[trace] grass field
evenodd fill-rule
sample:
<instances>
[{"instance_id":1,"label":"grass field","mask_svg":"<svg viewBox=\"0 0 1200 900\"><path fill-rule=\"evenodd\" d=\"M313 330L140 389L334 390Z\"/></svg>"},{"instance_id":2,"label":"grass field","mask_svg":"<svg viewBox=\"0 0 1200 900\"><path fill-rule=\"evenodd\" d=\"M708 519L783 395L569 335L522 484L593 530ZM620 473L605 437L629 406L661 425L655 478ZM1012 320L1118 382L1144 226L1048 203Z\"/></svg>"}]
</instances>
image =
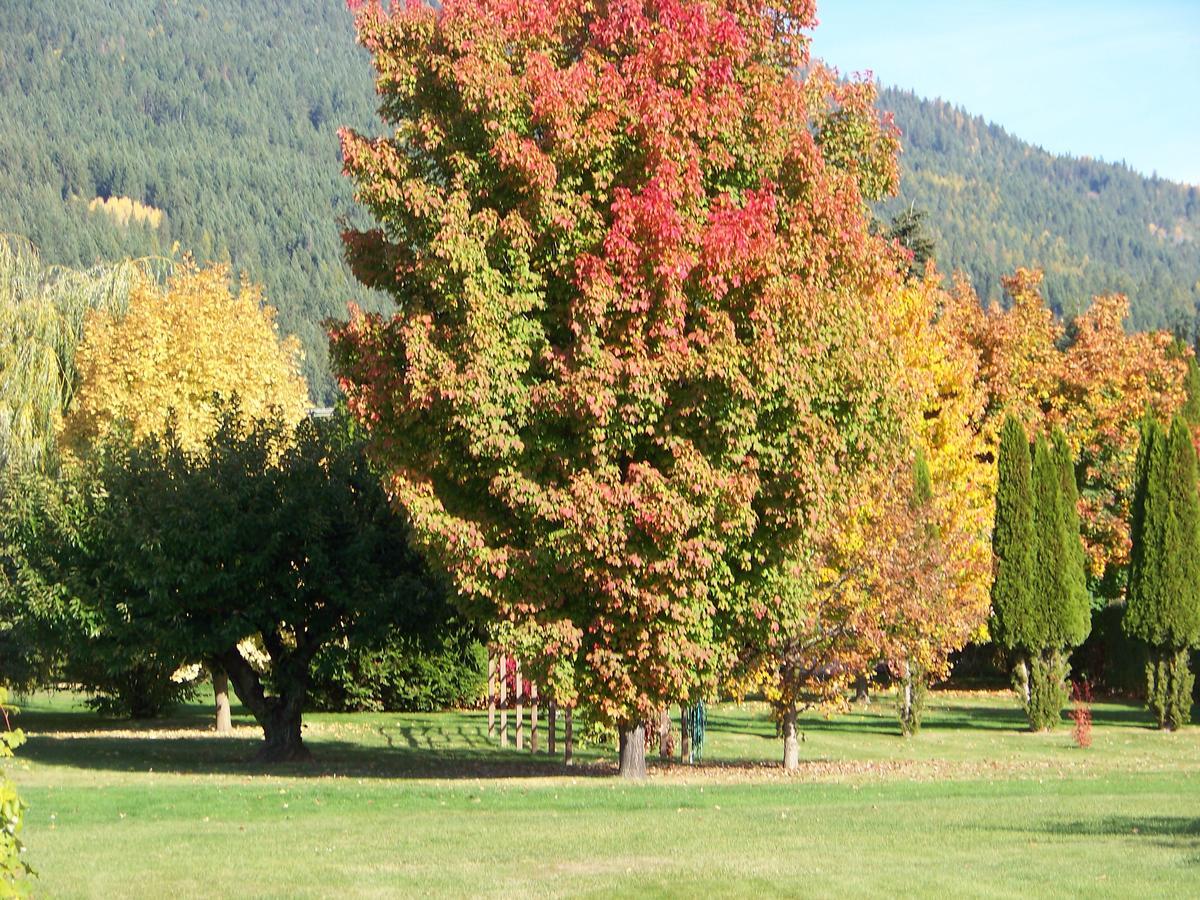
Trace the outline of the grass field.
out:
<instances>
[{"instance_id":1,"label":"grass field","mask_svg":"<svg viewBox=\"0 0 1200 900\"><path fill-rule=\"evenodd\" d=\"M1014 896L1200 896L1200 726L1172 735L1155 732L1140 708L1098 703L1093 748L1076 749L1067 726L1048 736L1023 733L1020 712L1008 695L937 693L923 733L908 742L898 736L886 697L851 715L805 719L801 773L787 778L775 765L782 751L765 708L757 704L713 707L704 766L657 765L644 785L612 779L613 752L582 751L575 769L489 744L484 714L312 715L305 735L317 761L267 772L246 763L259 737L244 716L233 739L208 734L206 709L195 707L169 722L137 727L97 718L66 695L33 697L20 718L31 739L10 769L30 807L25 835L40 897L104 897L481 895L800 896L883 895Z\"/></svg>"}]
</instances>

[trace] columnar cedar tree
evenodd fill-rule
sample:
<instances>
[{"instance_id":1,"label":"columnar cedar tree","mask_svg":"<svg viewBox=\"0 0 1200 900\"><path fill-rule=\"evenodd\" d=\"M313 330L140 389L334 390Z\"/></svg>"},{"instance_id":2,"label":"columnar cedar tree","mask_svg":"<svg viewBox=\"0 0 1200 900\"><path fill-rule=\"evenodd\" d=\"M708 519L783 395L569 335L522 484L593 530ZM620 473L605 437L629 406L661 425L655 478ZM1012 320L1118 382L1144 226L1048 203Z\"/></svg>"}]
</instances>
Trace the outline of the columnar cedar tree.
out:
<instances>
[{"instance_id":1,"label":"columnar cedar tree","mask_svg":"<svg viewBox=\"0 0 1200 900\"><path fill-rule=\"evenodd\" d=\"M1147 415L1142 425L1142 443L1137 462L1137 480L1132 522L1133 547L1127 605L1123 621L1125 632L1147 643L1151 652L1147 670L1148 702L1161 728L1174 729L1190 721L1193 677L1188 668L1188 649L1200 643L1200 499L1197 494L1196 452L1183 417L1176 417L1168 435L1154 417Z\"/></svg>"}]
</instances>

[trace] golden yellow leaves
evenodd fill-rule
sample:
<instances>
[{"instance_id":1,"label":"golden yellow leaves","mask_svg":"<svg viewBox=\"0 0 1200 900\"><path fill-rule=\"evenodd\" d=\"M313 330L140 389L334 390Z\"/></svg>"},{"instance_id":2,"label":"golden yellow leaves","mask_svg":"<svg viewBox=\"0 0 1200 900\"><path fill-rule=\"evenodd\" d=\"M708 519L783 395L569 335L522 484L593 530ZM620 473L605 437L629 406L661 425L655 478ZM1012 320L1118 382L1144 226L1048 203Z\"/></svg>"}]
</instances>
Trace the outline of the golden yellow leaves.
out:
<instances>
[{"instance_id":1,"label":"golden yellow leaves","mask_svg":"<svg viewBox=\"0 0 1200 900\"><path fill-rule=\"evenodd\" d=\"M85 322L84 336L75 357L80 383L64 423L63 446L76 450L105 437L114 426L123 422L137 438L162 432L172 418L182 446L197 449L214 427L217 400L231 401L236 395L247 420L277 414L291 424L300 420L309 405L306 384L300 374L301 347L293 336L280 340L272 309L264 304L260 286L243 283L236 293L231 289L229 266L215 265L201 269L186 261L164 287L142 275L133 286L127 311L122 317L106 312L91 312Z\"/></svg>"}]
</instances>

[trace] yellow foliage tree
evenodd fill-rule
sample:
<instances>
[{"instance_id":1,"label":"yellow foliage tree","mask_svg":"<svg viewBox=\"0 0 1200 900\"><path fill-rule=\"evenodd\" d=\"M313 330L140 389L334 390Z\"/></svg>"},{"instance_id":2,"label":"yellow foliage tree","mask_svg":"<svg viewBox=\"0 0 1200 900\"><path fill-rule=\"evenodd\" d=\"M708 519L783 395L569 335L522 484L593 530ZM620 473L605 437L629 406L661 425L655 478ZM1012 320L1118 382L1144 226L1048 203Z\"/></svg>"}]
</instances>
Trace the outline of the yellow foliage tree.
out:
<instances>
[{"instance_id":1,"label":"yellow foliage tree","mask_svg":"<svg viewBox=\"0 0 1200 900\"><path fill-rule=\"evenodd\" d=\"M236 395L248 420L278 414L291 424L298 422L309 405L306 383L300 374L301 349L295 337L280 338L271 307L264 306L261 287L244 283L233 292L228 265L200 268L188 261L163 285L139 277L131 292L127 311L122 315L97 310L88 315L75 359L80 383L64 422L63 446L76 451L104 438L117 423L123 423L138 438L163 431L172 416L183 447L198 449L215 425L216 397L228 401Z\"/></svg>"}]
</instances>

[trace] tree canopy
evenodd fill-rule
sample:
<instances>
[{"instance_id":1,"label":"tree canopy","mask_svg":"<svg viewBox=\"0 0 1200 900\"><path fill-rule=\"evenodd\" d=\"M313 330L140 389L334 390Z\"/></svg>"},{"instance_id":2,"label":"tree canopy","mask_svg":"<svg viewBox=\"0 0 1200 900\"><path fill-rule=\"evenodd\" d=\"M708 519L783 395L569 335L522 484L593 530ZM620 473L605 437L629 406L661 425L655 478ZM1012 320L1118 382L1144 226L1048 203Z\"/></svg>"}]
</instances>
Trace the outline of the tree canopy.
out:
<instances>
[{"instance_id":1,"label":"tree canopy","mask_svg":"<svg viewBox=\"0 0 1200 900\"><path fill-rule=\"evenodd\" d=\"M346 233L347 257L362 283L389 292L399 310L391 319L361 314L334 336L334 355L351 407L370 430L373 450L424 545L475 607L502 620L532 620L555 629L576 665L576 684L603 720L629 728L664 704L696 697L710 685L737 629L758 629L780 617L777 584L807 554L822 523L836 521L839 498L854 490L854 474L894 439L896 351L875 327L897 273L897 257L869 228L864 203L895 185L895 132L873 111L870 85L840 82L818 67L799 80L793 71L806 63L812 5L674 2L599 8L579 1L536 9L499 0L428 8L360 4L359 39L372 52L391 136L374 138L343 130L345 168L379 228Z\"/></svg>"}]
</instances>

